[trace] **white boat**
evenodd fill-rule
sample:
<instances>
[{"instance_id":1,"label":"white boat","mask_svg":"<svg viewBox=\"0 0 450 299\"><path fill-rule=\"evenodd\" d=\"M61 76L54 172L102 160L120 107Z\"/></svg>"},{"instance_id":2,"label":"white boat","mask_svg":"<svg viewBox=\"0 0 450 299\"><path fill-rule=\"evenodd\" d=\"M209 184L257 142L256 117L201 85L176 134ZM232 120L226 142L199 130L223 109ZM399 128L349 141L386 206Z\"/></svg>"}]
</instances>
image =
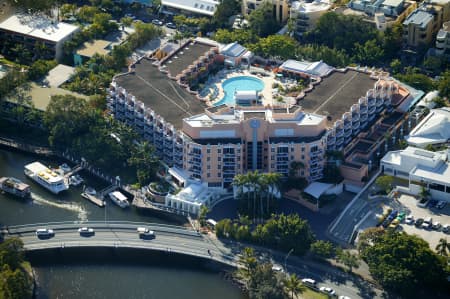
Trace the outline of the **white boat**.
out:
<instances>
[{"instance_id":1,"label":"white boat","mask_svg":"<svg viewBox=\"0 0 450 299\"><path fill-rule=\"evenodd\" d=\"M69 179L69 184L73 186L77 186L81 185L84 181L82 177L79 175L78 174L71 176Z\"/></svg>"},{"instance_id":2,"label":"white boat","mask_svg":"<svg viewBox=\"0 0 450 299\"><path fill-rule=\"evenodd\" d=\"M95 196L97 194L96 190L92 187L87 187L84 189L84 193L88 194L89 195Z\"/></svg>"},{"instance_id":3,"label":"white boat","mask_svg":"<svg viewBox=\"0 0 450 299\"><path fill-rule=\"evenodd\" d=\"M65 173L67 173L71 171L72 170L70 166L68 164L64 163L60 165L59 168L60 169Z\"/></svg>"},{"instance_id":4,"label":"white boat","mask_svg":"<svg viewBox=\"0 0 450 299\"><path fill-rule=\"evenodd\" d=\"M25 175L54 194L57 194L61 192L69 189L69 185L64 179L64 177L58 174L39 162L34 162L25 166Z\"/></svg>"},{"instance_id":5,"label":"white boat","mask_svg":"<svg viewBox=\"0 0 450 299\"><path fill-rule=\"evenodd\" d=\"M114 192L109 193L109 196L112 201L116 204L122 208L126 208L129 207L129 203L125 195L118 191L114 191Z\"/></svg>"}]
</instances>

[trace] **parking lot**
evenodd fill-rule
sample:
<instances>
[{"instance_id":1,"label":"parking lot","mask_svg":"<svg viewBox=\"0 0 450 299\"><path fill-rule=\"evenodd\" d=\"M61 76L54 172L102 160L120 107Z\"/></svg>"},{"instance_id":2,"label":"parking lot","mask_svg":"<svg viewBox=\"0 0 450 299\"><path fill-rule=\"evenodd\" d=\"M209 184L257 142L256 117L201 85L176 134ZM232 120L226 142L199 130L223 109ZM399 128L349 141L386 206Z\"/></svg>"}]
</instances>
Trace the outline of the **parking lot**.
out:
<instances>
[{"instance_id":1,"label":"parking lot","mask_svg":"<svg viewBox=\"0 0 450 299\"><path fill-rule=\"evenodd\" d=\"M450 224L450 205L446 205L444 209L431 208L427 207L423 208L416 205L416 201L415 197L406 194L402 194L398 199L399 207L399 211L404 211L408 215L412 215L415 220L419 218L425 219L431 216L433 224L439 222L442 226L446 224ZM431 248L434 249L438 243L441 238L450 238L450 234L443 232L441 227L439 230L429 229L424 229L416 226L412 224L408 225L403 221L400 225L400 229L410 234L415 234L419 236L425 240L429 243Z\"/></svg>"}]
</instances>

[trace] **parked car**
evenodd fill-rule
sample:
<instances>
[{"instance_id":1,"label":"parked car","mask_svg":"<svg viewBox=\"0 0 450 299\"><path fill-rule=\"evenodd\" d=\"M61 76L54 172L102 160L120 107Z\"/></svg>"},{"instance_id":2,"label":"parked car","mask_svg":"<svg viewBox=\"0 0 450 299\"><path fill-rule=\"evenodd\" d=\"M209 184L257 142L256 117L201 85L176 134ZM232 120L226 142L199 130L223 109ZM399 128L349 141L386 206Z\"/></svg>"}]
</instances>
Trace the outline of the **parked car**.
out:
<instances>
[{"instance_id":1,"label":"parked car","mask_svg":"<svg viewBox=\"0 0 450 299\"><path fill-rule=\"evenodd\" d=\"M81 227L83 228L79 228L78 231L81 236L85 236L94 235L95 233L94 229L93 228L85 227Z\"/></svg>"},{"instance_id":2,"label":"parked car","mask_svg":"<svg viewBox=\"0 0 450 299\"><path fill-rule=\"evenodd\" d=\"M316 281L314 279L308 278L304 278L303 280L302 278L302 283L308 286L316 287L314 286L316 286Z\"/></svg>"},{"instance_id":3,"label":"parked car","mask_svg":"<svg viewBox=\"0 0 450 299\"><path fill-rule=\"evenodd\" d=\"M165 24L166 27L172 29L177 29L177 28L176 24L172 23L173 22L169 22Z\"/></svg>"},{"instance_id":4,"label":"parked car","mask_svg":"<svg viewBox=\"0 0 450 299\"><path fill-rule=\"evenodd\" d=\"M439 201L434 199L430 199L432 200L429 200L428 206L431 208L436 207Z\"/></svg>"},{"instance_id":5,"label":"parked car","mask_svg":"<svg viewBox=\"0 0 450 299\"><path fill-rule=\"evenodd\" d=\"M278 272L283 272L283 270L282 266L278 265L273 265L272 268L273 271Z\"/></svg>"},{"instance_id":6,"label":"parked car","mask_svg":"<svg viewBox=\"0 0 450 299\"><path fill-rule=\"evenodd\" d=\"M319 290L324 293L330 295L328 296L333 296L335 295L335 291L332 288L328 287L320 287Z\"/></svg>"},{"instance_id":7,"label":"parked car","mask_svg":"<svg viewBox=\"0 0 450 299\"><path fill-rule=\"evenodd\" d=\"M432 227L432 219L431 217L427 217L423 222L421 227L425 229L431 229Z\"/></svg>"},{"instance_id":8,"label":"parked car","mask_svg":"<svg viewBox=\"0 0 450 299\"><path fill-rule=\"evenodd\" d=\"M388 227L391 229L396 229L400 222L397 218L392 221L392 222Z\"/></svg>"},{"instance_id":9,"label":"parked car","mask_svg":"<svg viewBox=\"0 0 450 299\"><path fill-rule=\"evenodd\" d=\"M352 299L350 297L341 295L341 296L338 297L338 299Z\"/></svg>"},{"instance_id":10,"label":"parked car","mask_svg":"<svg viewBox=\"0 0 450 299\"><path fill-rule=\"evenodd\" d=\"M442 231L445 233L450 233L450 224L446 224L442 227Z\"/></svg>"},{"instance_id":11,"label":"parked car","mask_svg":"<svg viewBox=\"0 0 450 299\"><path fill-rule=\"evenodd\" d=\"M446 204L447 206L447 201L439 201L439 202L436 206L436 208L441 209L445 208Z\"/></svg>"},{"instance_id":12,"label":"parked car","mask_svg":"<svg viewBox=\"0 0 450 299\"><path fill-rule=\"evenodd\" d=\"M163 26L163 22L161 20L157 19L153 19L152 22L152 24L159 26Z\"/></svg>"},{"instance_id":13,"label":"parked car","mask_svg":"<svg viewBox=\"0 0 450 299\"><path fill-rule=\"evenodd\" d=\"M424 221L424 219L422 218L418 218L417 220L416 218L415 225L417 227L421 227Z\"/></svg>"},{"instance_id":14,"label":"parked car","mask_svg":"<svg viewBox=\"0 0 450 299\"><path fill-rule=\"evenodd\" d=\"M39 238L46 238L53 237L55 234L53 230L51 229L46 228L36 229L36 236Z\"/></svg>"},{"instance_id":15,"label":"parked car","mask_svg":"<svg viewBox=\"0 0 450 299\"><path fill-rule=\"evenodd\" d=\"M405 220L405 223L409 225L415 224L414 223L414 219L413 215L408 215Z\"/></svg>"},{"instance_id":16,"label":"parked car","mask_svg":"<svg viewBox=\"0 0 450 299\"><path fill-rule=\"evenodd\" d=\"M432 229L437 230L438 230L443 226L438 222L432 224Z\"/></svg>"},{"instance_id":17,"label":"parked car","mask_svg":"<svg viewBox=\"0 0 450 299\"><path fill-rule=\"evenodd\" d=\"M401 222L405 219L406 213L404 212L400 212L397 217L396 219L400 222Z\"/></svg>"}]
</instances>

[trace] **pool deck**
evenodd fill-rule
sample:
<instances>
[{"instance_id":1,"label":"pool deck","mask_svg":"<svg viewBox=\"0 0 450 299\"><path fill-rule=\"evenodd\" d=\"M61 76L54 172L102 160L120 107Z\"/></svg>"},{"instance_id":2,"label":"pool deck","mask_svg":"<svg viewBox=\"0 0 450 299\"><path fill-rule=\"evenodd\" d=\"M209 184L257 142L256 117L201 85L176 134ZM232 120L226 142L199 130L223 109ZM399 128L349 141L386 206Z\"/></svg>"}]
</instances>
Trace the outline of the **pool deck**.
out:
<instances>
[{"instance_id":1,"label":"pool deck","mask_svg":"<svg viewBox=\"0 0 450 299\"><path fill-rule=\"evenodd\" d=\"M214 82L211 84L219 90L218 94L215 100L210 102L211 105L214 106L223 99L225 95L222 87L222 83L226 80L234 77L245 76L256 78L260 80L264 83L264 88L260 93L263 97L263 105L272 105L273 101L272 90L272 86L275 81L275 77L273 73L265 72L270 75L266 77L253 75L247 70L234 70L230 72L224 71L219 72L216 76Z\"/></svg>"}]
</instances>

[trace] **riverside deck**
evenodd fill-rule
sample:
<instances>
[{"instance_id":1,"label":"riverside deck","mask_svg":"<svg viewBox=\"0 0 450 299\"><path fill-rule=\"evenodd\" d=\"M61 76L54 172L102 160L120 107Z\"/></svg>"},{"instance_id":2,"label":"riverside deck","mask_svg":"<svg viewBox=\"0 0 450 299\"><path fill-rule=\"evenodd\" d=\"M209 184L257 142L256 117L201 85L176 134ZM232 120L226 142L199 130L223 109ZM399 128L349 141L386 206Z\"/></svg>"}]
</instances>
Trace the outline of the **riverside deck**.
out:
<instances>
[{"instance_id":1,"label":"riverside deck","mask_svg":"<svg viewBox=\"0 0 450 299\"><path fill-rule=\"evenodd\" d=\"M47 156L47 157L54 156L56 155L54 151L49 148L45 147L35 146L19 142L11 139L0 137L0 146L13 149L38 155Z\"/></svg>"}]
</instances>

